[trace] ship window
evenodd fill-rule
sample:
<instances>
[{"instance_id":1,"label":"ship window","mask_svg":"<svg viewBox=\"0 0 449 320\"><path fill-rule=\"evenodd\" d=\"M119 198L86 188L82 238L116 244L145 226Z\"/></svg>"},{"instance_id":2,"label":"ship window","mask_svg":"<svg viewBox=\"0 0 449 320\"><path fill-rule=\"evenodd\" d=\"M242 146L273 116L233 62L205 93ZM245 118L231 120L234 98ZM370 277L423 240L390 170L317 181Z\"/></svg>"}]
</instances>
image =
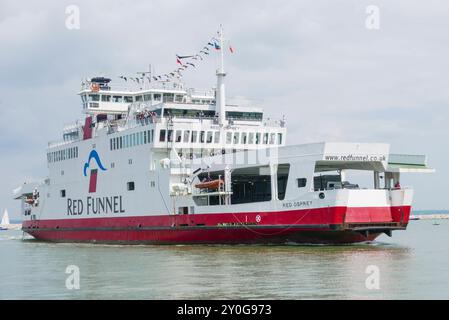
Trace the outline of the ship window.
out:
<instances>
[{"instance_id":1,"label":"ship window","mask_svg":"<svg viewBox=\"0 0 449 320\"><path fill-rule=\"evenodd\" d=\"M148 140L147 139L147 131L144 131L144 144L147 144Z\"/></svg>"},{"instance_id":2,"label":"ship window","mask_svg":"<svg viewBox=\"0 0 449 320\"><path fill-rule=\"evenodd\" d=\"M256 139L255 140L256 144L260 144L261 133L257 132L256 135Z\"/></svg>"},{"instance_id":3,"label":"ship window","mask_svg":"<svg viewBox=\"0 0 449 320\"><path fill-rule=\"evenodd\" d=\"M184 137L183 141L184 143L188 143L189 142L190 130L185 130L184 133Z\"/></svg>"},{"instance_id":4,"label":"ship window","mask_svg":"<svg viewBox=\"0 0 449 320\"><path fill-rule=\"evenodd\" d=\"M274 144L275 142L275 135L276 137L275 133L271 133L270 136L270 144Z\"/></svg>"},{"instance_id":5,"label":"ship window","mask_svg":"<svg viewBox=\"0 0 449 320\"><path fill-rule=\"evenodd\" d=\"M136 133L133 133L132 136L132 146L136 146L137 144L137 140Z\"/></svg>"},{"instance_id":6,"label":"ship window","mask_svg":"<svg viewBox=\"0 0 449 320\"><path fill-rule=\"evenodd\" d=\"M143 99L143 97L141 96L136 96L135 99L136 102L141 102Z\"/></svg>"},{"instance_id":7,"label":"ship window","mask_svg":"<svg viewBox=\"0 0 449 320\"><path fill-rule=\"evenodd\" d=\"M217 131L215 133L214 139L214 143L220 143L220 133L221 132Z\"/></svg>"},{"instance_id":8,"label":"ship window","mask_svg":"<svg viewBox=\"0 0 449 320\"><path fill-rule=\"evenodd\" d=\"M99 101L100 95L96 94L90 94L89 97L89 101L93 101L95 102Z\"/></svg>"},{"instance_id":9,"label":"ship window","mask_svg":"<svg viewBox=\"0 0 449 320\"><path fill-rule=\"evenodd\" d=\"M212 131L208 131L207 134L207 138L206 142L208 143L212 143L213 139L213 133Z\"/></svg>"},{"instance_id":10,"label":"ship window","mask_svg":"<svg viewBox=\"0 0 449 320\"><path fill-rule=\"evenodd\" d=\"M254 140L254 134L252 131L250 134L249 132L248 139L248 144L253 144Z\"/></svg>"},{"instance_id":11,"label":"ship window","mask_svg":"<svg viewBox=\"0 0 449 320\"><path fill-rule=\"evenodd\" d=\"M145 94L143 97L144 101L151 101L151 94Z\"/></svg>"},{"instance_id":12,"label":"ship window","mask_svg":"<svg viewBox=\"0 0 449 320\"><path fill-rule=\"evenodd\" d=\"M174 94L172 93L164 93L163 96L163 102L173 102L174 100Z\"/></svg>"},{"instance_id":13,"label":"ship window","mask_svg":"<svg viewBox=\"0 0 449 320\"><path fill-rule=\"evenodd\" d=\"M245 132L246 133L242 133L242 144L247 144L247 133Z\"/></svg>"},{"instance_id":14,"label":"ship window","mask_svg":"<svg viewBox=\"0 0 449 320\"><path fill-rule=\"evenodd\" d=\"M123 147L123 137L119 137L119 148L122 149Z\"/></svg>"},{"instance_id":15,"label":"ship window","mask_svg":"<svg viewBox=\"0 0 449 320\"><path fill-rule=\"evenodd\" d=\"M286 192L288 179L290 167L290 164L280 164L278 165L277 174L278 194L278 199L280 200L284 200Z\"/></svg>"},{"instance_id":16,"label":"ship window","mask_svg":"<svg viewBox=\"0 0 449 320\"><path fill-rule=\"evenodd\" d=\"M234 135L233 144L238 144L239 142L239 138L240 134L237 132L235 132Z\"/></svg>"},{"instance_id":17,"label":"ship window","mask_svg":"<svg viewBox=\"0 0 449 320\"><path fill-rule=\"evenodd\" d=\"M133 101L133 100L132 96L124 96L124 102L127 103L132 103Z\"/></svg>"},{"instance_id":18,"label":"ship window","mask_svg":"<svg viewBox=\"0 0 449 320\"><path fill-rule=\"evenodd\" d=\"M113 102L119 103L123 102L123 97L121 96L113 96Z\"/></svg>"},{"instance_id":19,"label":"ship window","mask_svg":"<svg viewBox=\"0 0 449 320\"><path fill-rule=\"evenodd\" d=\"M160 142L164 142L165 141L166 131L167 130L161 129L160 131L159 140Z\"/></svg>"},{"instance_id":20,"label":"ship window","mask_svg":"<svg viewBox=\"0 0 449 320\"><path fill-rule=\"evenodd\" d=\"M177 130L176 133L176 140L174 141L178 142L182 142L182 132L181 130Z\"/></svg>"},{"instance_id":21,"label":"ship window","mask_svg":"<svg viewBox=\"0 0 449 320\"><path fill-rule=\"evenodd\" d=\"M305 178L298 178L297 180L298 188L302 188L306 186L307 182L307 179Z\"/></svg>"},{"instance_id":22,"label":"ship window","mask_svg":"<svg viewBox=\"0 0 449 320\"><path fill-rule=\"evenodd\" d=\"M200 143L204 143L205 137L205 131L200 131Z\"/></svg>"},{"instance_id":23,"label":"ship window","mask_svg":"<svg viewBox=\"0 0 449 320\"><path fill-rule=\"evenodd\" d=\"M277 144L281 145L282 143L282 133L278 133L277 138L278 136Z\"/></svg>"},{"instance_id":24,"label":"ship window","mask_svg":"<svg viewBox=\"0 0 449 320\"><path fill-rule=\"evenodd\" d=\"M101 101L106 102L110 102L111 100L111 96L109 95L102 95L101 97Z\"/></svg>"},{"instance_id":25,"label":"ship window","mask_svg":"<svg viewBox=\"0 0 449 320\"><path fill-rule=\"evenodd\" d=\"M268 140L269 134L268 133L264 133L263 140L263 144L268 144Z\"/></svg>"},{"instance_id":26,"label":"ship window","mask_svg":"<svg viewBox=\"0 0 449 320\"><path fill-rule=\"evenodd\" d=\"M192 131L191 141L192 143L196 143L197 141L197 131Z\"/></svg>"},{"instance_id":27,"label":"ship window","mask_svg":"<svg viewBox=\"0 0 449 320\"><path fill-rule=\"evenodd\" d=\"M112 150L115 150L116 148L115 138L113 138L112 141Z\"/></svg>"},{"instance_id":28,"label":"ship window","mask_svg":"<svg viewBox=\"0 0 449 320\"><path fill-rule=\"evenodd\" d=\"M154 101L159 102L161 101L161 94L156 93L153 97Z\"/></svg>"},{"instance_id":29,"label":"ship window","mask_svg":"<svg viewBox=\"0 0 449 320\"><path fill-rule=\"evenodd\" d=\"M226 139L226 144L231 144L232 142L232 132L227 132Z\"/></svg>"},{"instance_id":30,"label":"ship window","mask_svg":"<svg viewBox=\"0 0 449 320\"><path fill-rule=\"evenodd\" d=\"M140 133L136 133L136 145L140 145L141 143L141 138Z\"/></svg>"},{"instance_id":31,"label":"ship window","mask_svg":"<svg viewBox=\"0 0 449 320\"><path fill-rule=\"evenodd\" d=\"M60 196L63 198L67 197L66 196L66 190L64 189L62 190L60 190Z\"/></svg>"},{"instance_id":32,"label":"ship window","mask_svg":"<svg viewBox=\"0 0 449 320\"><path fill-rule=\"evenodd\" d=\"M167 139L168 142L173 142L173 130L168 130Z\"/></svg>"},{"instance_id":33,"label":"ship window","mask_svg":"<svg viewBox=\"0 0 449 320\"><path fill-rule=\"evenodd\" d=\"M127 182L127 190L129 191L133 191L135 190L135 186L134 182Z\"/></svg>"}]
</instances>

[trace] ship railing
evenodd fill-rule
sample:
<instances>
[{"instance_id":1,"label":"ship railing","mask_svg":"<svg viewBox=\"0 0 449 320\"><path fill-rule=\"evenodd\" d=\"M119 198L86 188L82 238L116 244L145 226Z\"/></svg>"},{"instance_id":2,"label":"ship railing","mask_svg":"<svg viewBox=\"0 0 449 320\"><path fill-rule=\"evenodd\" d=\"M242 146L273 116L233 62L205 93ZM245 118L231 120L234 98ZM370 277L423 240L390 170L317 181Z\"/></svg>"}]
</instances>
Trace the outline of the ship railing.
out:
<instances>
[{"instance_id":1,"label":"ship railing","mask_svg":"<svg viewBox=\"0 0 449 320\"><path fill-rule=\"evenodd\" d=\"M134 93L137 91L142 91L154 89L165 90L172 90L185 91L184 84L175 82L159 81L154 81L150 82L146 81L145 82L135 83L130 82L130 85L100 86L99 91L116 91ZM81 85L81 90L92 90L92 84L87 82Z\"/></svg>"}]
</instances>

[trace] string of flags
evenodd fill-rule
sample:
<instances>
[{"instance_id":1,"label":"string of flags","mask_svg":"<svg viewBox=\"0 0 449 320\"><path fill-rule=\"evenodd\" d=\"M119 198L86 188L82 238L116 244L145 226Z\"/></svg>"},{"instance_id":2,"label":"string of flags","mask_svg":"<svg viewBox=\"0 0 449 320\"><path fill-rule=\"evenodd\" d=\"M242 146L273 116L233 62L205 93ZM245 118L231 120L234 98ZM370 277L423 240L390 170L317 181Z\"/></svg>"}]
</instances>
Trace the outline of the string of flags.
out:
<instances>
[{"instance_id":1,"label":"string of flags","mask_svg":"<svg viewBox=\"0 0 449 320\"><path fill-rule=\"evenodd\" d=\"M189 68L196 68L198 63L201 63L206 57L210 55L212 48L216 51L222 50L220 45L220 41L216 38L212 37L203 47L199 52L194 54L188 55L180 55L176 54L176 60L177 68L170 72L163 74L153 75L149 72L140 72L141 77L121 76L118 77L122 79L127 82L128 80L135 82L139 84L142 83L142 85L146 79L148 82L155 81L169 81L175 79L179 79L183 77L182 73ZM229 43L229 52L234 54L235 50Z\"/></svg>"}]
</instances>

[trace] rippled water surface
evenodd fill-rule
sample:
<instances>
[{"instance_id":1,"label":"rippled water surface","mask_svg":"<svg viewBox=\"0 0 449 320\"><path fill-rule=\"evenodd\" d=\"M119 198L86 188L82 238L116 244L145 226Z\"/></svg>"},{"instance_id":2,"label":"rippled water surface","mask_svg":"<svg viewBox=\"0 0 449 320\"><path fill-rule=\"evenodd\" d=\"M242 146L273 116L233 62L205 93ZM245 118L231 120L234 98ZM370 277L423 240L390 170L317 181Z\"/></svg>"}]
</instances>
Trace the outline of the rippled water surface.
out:
<instances>
[{"instance_id":1,"label":"rippled water surface","mask_svg":"<svg viewBox=\"0 0 449 320\"><path fill-rule=\"evenodd\" d=\"M412 221L407 231L394 232L392 239L382 235L374 244L342 246L186 246L115 246L83 244L56 244L39 242L35 240L22 240L22 231L0 231L0 272L1 276L0 299L71 299L75 298L92 299L199 299L203 298L252 299L364 299L429 298L449 299L449 221L442 220L435 226L433 221ZM66 267L74 264L80 269L80 290L70 290L66 289ZM371 265L378 266L380 273L380 289L367 289L365 283L368 276L365 269Z\"/></svg>"}]
</instances>

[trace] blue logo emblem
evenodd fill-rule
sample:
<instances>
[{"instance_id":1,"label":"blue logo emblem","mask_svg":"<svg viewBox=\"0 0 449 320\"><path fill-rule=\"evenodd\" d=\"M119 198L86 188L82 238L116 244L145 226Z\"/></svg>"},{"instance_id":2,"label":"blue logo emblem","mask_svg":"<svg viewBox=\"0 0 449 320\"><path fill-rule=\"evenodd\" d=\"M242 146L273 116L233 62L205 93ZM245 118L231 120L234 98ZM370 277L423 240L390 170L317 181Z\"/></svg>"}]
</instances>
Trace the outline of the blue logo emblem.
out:
<instances>
[{"instance_id":1,"label":"blue logo emblem","mask_svg":"<svg viewBox=\"0 0 449 320\"><path fill-rule=\"evenodd\" d=\"M87 176L87 171L90 165L90 161L93 159L96 161L97 165L101 170L105 171L107 170L102 164L99 156L96 150L92 150L89 155L88 160L84 165L84 171L83 169L84 176Z\"/></svg>"}]
</instances>

